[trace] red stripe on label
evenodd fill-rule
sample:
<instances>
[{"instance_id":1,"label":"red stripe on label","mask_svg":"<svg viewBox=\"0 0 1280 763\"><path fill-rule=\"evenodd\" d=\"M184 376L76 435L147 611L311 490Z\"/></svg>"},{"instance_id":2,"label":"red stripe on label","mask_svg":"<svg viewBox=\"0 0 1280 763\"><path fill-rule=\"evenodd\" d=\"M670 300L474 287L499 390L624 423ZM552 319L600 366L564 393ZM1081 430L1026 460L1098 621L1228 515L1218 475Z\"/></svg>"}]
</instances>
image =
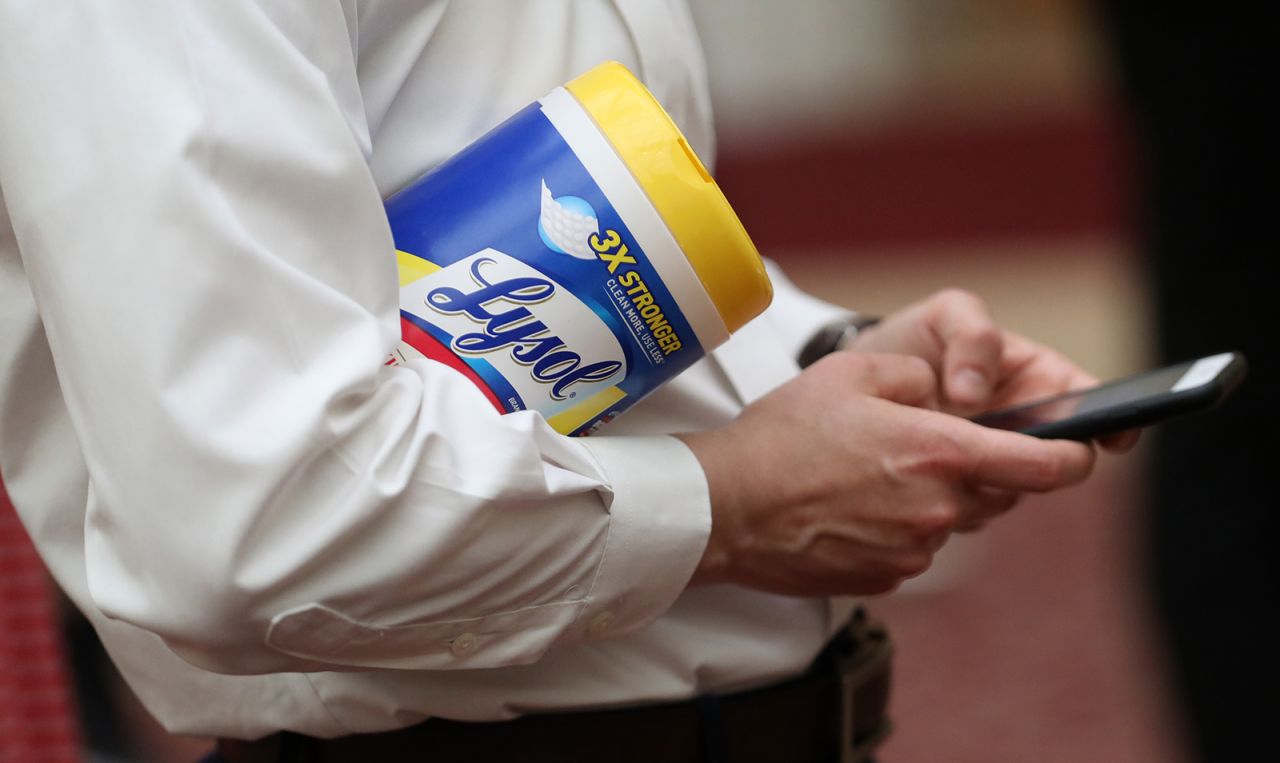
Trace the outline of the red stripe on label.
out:
<instances>
[{"instance_id":1,"label":"red stripe on label","mask_svg":"<svg viewBox=\"0 0 1280 763\"><path fill-rule=\"evenodd\" d=\"M471 380L500 413L507 412L496 395L470 366L445 345L408 320L401 317L402 339L427 357L458 371Z\"/></svg>"}]
</instances>

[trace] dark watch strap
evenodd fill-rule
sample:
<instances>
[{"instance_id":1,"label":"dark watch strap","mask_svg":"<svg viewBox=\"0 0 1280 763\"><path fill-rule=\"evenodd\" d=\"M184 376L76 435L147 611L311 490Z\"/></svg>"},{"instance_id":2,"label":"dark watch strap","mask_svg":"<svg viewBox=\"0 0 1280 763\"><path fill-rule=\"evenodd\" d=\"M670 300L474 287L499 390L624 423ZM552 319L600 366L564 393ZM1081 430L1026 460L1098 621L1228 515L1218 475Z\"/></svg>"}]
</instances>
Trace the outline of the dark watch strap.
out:
<instances>
[{"instance_id":1,"label":"dark watch strap","mask_svg":"<svg viewBox=\"0 0 1280 763\"><path fill-rule=\"evenodd\" d=\"M882 319L878 316L855 314L852 318L831 323L819 330L804 346L798 355L797 362L801 368L805 368L828 354L844 348L862 331L876 324Z\"/></svg>"}]
</instances>

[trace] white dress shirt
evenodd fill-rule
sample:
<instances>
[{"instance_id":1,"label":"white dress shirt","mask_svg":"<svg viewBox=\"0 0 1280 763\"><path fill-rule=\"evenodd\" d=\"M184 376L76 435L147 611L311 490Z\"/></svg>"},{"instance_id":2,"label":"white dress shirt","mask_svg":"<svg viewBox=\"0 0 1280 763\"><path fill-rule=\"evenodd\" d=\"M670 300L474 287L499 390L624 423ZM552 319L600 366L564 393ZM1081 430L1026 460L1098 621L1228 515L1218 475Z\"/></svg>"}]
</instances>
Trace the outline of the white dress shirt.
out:
<instances>
[{"instance_id":1,"label":"white dress shirt","mask_svg":"<svg viewBox=\"0 0 1280 763\"><path fill-rule=\"evenodd\" d=\"M395 256L381 200L528 103L606 58L622 61L645 81L705 158L713 151L705 75L689 11L676 1L344 0L100 0L72 3L0 0L0 475L58 583L92 621L123 674L152 713L171 731L250 738L283 728L324 736L399 727L433 716L485 721L531 711L660 701L768 682L801 671L832 628L826 602L774 596L730 586L683 590L704 548L711 520L705 478L694 456L667 432L717 426L796 371L793 358L804 339L838 312L778 280L775 306L724 346L590 439L560 437L535 413L498 416L466 378L430 361L384 367L399 334Z\"/></svg>"}]
</instances>

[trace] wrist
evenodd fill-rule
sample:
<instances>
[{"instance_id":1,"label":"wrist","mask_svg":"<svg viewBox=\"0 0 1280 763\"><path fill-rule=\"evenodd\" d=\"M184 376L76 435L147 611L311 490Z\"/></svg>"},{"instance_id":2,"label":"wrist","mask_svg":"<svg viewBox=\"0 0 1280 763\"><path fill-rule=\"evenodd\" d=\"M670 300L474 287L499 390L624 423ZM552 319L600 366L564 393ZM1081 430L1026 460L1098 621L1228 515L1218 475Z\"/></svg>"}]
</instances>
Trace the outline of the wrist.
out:
<instances>
[{"instance_id":1,"label":"wrist","mask_svg":"<svg viewBox=\"0 0 1280 763\"><path fill-rule=\"evenodd\" d=\"M722 462L724 458L724 444L718 430L675 434L692 452L702 467L707 483L711 509L711 528L705 548L689 582L690 586L708 585L730 582L731 554L736 487L732 470L726 471Z\"/></svg>"},{"instance_id":2,"label":"wrist","mask_svg":"<svg viewBox=\"0 0 1280 763\"><path fill-rule=\"evenodd\" d=\"M820 329L804 346L797 357L797 361L801 368L805 368L826 355L847 349L860 334L875 325L882 319L878 316L862 314L855 314L849 318L828 324Z\"/></svg>"}]
</instances>

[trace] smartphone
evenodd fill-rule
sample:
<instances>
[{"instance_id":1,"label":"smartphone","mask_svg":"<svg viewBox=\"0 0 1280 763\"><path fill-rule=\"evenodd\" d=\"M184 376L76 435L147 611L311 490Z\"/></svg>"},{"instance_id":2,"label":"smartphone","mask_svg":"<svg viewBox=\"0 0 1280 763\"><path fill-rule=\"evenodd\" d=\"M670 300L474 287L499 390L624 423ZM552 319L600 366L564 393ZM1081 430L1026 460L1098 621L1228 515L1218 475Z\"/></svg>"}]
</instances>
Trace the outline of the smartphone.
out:
<instances>
[{"instance_id":1,"label":"smartphone","mask_svg":"<svg viewBox=\"0 0 1280 763\"><path fill-rule=\"evenodd\" d=\"M1120 431L1148 426L1170 418L1214 407L1228 397L1244 378L1246 371L1246 359L1238 352L1224 352L1138 374L1099 385L981 414L971 420L990 427L1016 431L1047 439L1067 439L1085 441Z\"/></svg>"}]
</instances>

